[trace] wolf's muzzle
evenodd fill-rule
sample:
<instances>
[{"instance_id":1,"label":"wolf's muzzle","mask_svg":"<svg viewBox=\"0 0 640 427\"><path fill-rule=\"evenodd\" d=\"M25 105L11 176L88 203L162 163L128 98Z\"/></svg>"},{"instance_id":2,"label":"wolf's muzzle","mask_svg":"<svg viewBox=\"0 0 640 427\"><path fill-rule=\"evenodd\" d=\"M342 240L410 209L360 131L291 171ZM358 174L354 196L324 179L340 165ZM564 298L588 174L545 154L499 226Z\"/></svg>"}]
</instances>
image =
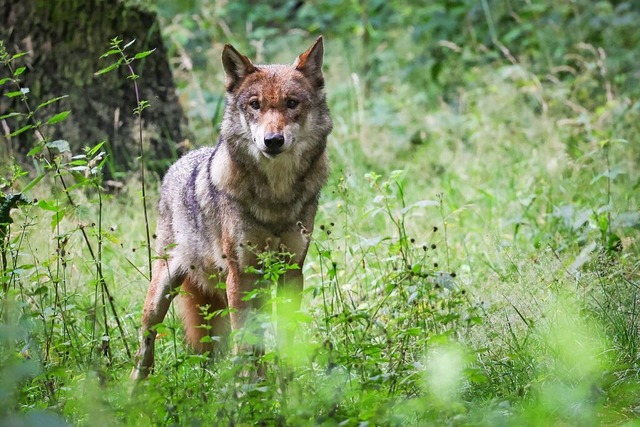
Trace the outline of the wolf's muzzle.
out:
<instances>
[{"instance_id":1,"label":"wolf's muzzle","mask_svg":"<svg viewBox=\"0 0 640 427\"><path fill-rule=\"evenodd\" d=\"M280 153L280 150L284 144L285 140L284 136L281 134L271 133L267 133L264 138L264 142L266 147L269 154L276 154Z\"/></svg>"}]
</instances>

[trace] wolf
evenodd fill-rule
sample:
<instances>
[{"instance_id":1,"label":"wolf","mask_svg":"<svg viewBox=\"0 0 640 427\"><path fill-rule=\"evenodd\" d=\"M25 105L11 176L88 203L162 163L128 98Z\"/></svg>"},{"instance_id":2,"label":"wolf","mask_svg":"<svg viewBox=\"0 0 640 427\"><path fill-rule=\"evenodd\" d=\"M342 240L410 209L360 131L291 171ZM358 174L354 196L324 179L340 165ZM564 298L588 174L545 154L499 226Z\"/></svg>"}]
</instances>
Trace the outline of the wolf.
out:
<instances>
[{"instance_id":1,"label":"wolf","mask_svg":"<svg viewBox=\"0 0 640 427\"><path fill-rule=\"evenodd\" d=\"M261 303L260 298L245 297L257 286L260 251L271 250L289 254L289 263L298 265L301 269L290 269L279 278L277 293L287 296L279 300L278 313L299 310L303 285L302 266L306 257L321 190L328 178L327 138L333 127L324 89L323 62L324 48L322 36L290 65L256 65L229 44L223 47L222 62L225 73L226 101L219 139L215 147L202 148L189 153L177 161L166 174L161 187L155 249L158 255L152 267L152 276L143 308L140 343L131 377L140 381L148 376L154 364L155 327L162 322L175 295L180 306L187 341L197 352L218 351L232 332L241 330ZM252 351L255 355L263 352L262 342L255 344L234 343L234 352Z\"/></svg>"}]
</instances>

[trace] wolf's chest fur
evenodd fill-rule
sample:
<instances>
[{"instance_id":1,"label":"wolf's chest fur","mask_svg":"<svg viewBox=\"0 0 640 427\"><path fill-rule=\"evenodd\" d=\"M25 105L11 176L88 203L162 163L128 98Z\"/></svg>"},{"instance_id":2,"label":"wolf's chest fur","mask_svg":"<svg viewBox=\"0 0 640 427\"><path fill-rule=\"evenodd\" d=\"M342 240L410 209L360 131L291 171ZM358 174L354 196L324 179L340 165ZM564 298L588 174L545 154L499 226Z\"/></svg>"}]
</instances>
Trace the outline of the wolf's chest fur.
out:
<instances>
[{"instance_id":1,"label":"wolf's chest fur","mask_svg":"<svg viewBox=\"0 0 640 427\"><path fill-rule=\"evenodd\" d=\"M231 148L226 140L221 140L210 161L207 180L199 180L211 187L199 189L200 195L216 191L230 209L236 210L241 214L275 232L293 227L298 221L302 221L301 212L308 203L317 201L318 194L326 179L327 171L327 161L323 146L321 150L310 145L299 153L293 152L284 154L277 158L260 163L256 163L247 155Z\"/></svg>"}]
</instances>

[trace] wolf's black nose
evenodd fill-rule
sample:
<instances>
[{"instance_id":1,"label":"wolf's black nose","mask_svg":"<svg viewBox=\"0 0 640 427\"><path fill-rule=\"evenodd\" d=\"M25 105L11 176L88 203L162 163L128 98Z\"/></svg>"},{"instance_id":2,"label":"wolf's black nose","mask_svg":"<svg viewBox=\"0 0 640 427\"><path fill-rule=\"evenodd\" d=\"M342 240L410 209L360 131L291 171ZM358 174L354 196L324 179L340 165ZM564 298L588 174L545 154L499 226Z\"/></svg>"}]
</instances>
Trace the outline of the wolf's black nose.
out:
<instances>
[{"instance_id":1,"label":"wolf's black nose","mask_svg":"<svg viewBox=\"0 0 640 427\"><path fill-rule=\"evenodd\" d=\"M284 141L285 141L283 134L267 133L264 138L265 146L270 150L276 150L280 148L284 145Z\"/></svg>"}]
</instances>

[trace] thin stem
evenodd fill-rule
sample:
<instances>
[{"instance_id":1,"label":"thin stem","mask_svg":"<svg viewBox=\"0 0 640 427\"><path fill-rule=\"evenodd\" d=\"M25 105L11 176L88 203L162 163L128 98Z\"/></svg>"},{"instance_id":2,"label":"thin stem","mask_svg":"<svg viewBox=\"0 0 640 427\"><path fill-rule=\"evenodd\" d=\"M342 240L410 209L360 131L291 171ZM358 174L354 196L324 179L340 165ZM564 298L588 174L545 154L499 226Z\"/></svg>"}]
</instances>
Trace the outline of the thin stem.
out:
<instances>
[{"instance_id":1,"label":"thin stem","mask_svg":"<svg viewBox=\"0 0 640 427\"><path fill-rule=\"evenodd\" d=\"M446 257L447 269L450 269L450 259L448 242L447 235L447 225L446 218L444 214L443 198L443 194L441 193L438 195L440 212L443 225L444 241Z\"/></svg>"},{"instance_id":2,"label":"thin stem","mask_svg":"<svg viewBox=\"0 0 640 427\"><path fill-rule=\"evenodd\" d=\"M610 154L609 150L610 142L605 145L605 156L607 168L607 231L608 235L607 238L609 239L612 233L611 230L611 173Z\"/></svg>"},{"instance_id":3,"label":"thin stem","mask_svg":"<svg viewBox=\"0 0 640 427\"><path fill-rule=\"evenodd\" d=\"M152 265L151 242L147 205L146 200L145 159L144 160L143 139L142 116L143 108L137 83L137 76L134 71L130 61L126 56L122 50L119 50L126 63L132 77L137 106L136 110L138 115L139 147L141 183L141 188L146 237L149 277L151 280L152 274Z\"/></svg>"}]
</instances>

